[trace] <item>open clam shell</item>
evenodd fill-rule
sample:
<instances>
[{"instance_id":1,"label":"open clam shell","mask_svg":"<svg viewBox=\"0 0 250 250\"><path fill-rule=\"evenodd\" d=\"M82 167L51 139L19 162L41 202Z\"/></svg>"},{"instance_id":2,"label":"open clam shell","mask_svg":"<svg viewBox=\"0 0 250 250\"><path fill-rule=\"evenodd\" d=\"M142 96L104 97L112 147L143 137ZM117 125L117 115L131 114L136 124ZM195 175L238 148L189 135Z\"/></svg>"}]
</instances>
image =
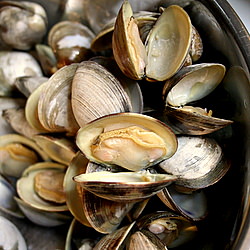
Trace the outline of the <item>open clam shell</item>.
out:
<instances>
[{"instance_id":1,"label":"open clam shell","mask_svg":"<svg viewBox=\"0 0 250 250\"><path fill-rule=\"evenodd\" d=\"M51 183L53 187L51 189L48 185L44 191L44 187L41 187L39 194L35 189L35 179L37 174L41 173L45 171L53 171L53 173L57 174L65 173L66 166L62 165L58 163L50 162L42 162L29 166L24 172L21 178L18 179L17 184L17 192L20 198L26 203L32 207L42 211L55 212L61 212L68 211L68 207L65 203L59 204L61 203L56 203L44 198L45 197L53 197L53 200L55 200L54 196L58 197L57 190L60 188L58 187L55 189L53 185L55 183ZM41 194L43 190L43 195L41 198L40 192ZM61 200L61 194L60 197Z\"/></svg>"},{"instance_id":2,"label":"open clam shell","mask_svg":"<svg viewBox=\"0 0 250 250\"><path fill-rule=\"evenodd\" d=\"M154 118L145 115L134 113L119 113L102 117L90 123L78 131L76 139L76 143L80 149L86 156L89 160L106 165L117 165L130 170L137 171L154 165L159 162L172 156L175 152L177 148L177 142L175 134L172 131L167 125ZM106 140L109 144L109 140L113 144L110 149L105 147ZM98 148L104 142L104 151Z\"/></svg>"},{"instance_id":3,"label":"open clam shell","mask_svg":"<svg viewBox=\"0 0 250 250\"><path fill-rule=\"evenodd\" d=\"M133 16L133 11L128 1L125 1L120 10L117 17L112 40L114 58L124 74L133 79L141 79L145 77L149 79L160 81L166 80L175 74L183 64L188 54L190 48L192 32L192 27L190 19L187 13L180 7L176 5L172 5L164 10L149 33L144 46L140 36L138 27L136 21Z\"/></svg>"},{"instance_id":4,"label":"open clam shell","mask_svg":"<svg viewBox=\"0 0 250 250\"><path fill-rule=\"evenodd\" d=\"M59 163L61 163L67 165L69 164L75 155L77 151L77 149L73 141L66 137L63 137L59 135L48 135L45 134L41 135L35 135L33 138L36 142L48 155L51 159Z\"/></svg>"},{"instance_id":5,"label":"open clam shell","mask_svg":"<svg viewBox=\"0 0 250 250\"><path fill-rule=\"evenodd\" d=\"M96 195L109 200L120 202L137 202L148 198L156 194L166 186L176 179L176 177L172 175L158 174L152 174L147 171L145 172L126 172L112 173L104 171L86 174L82 174L74 177L74 181L78 182L83 188L95 194Z\"/></svg>"},{"instance_id":6,"label":"open clam shell","mask_svg":"<svg viewBox=\"0 0 250 250\"><path fill-rule=\"evenodd\" d=\"M207 111L201 108L197 107L188 106L189 103L195 102L207 96L215 90L217 86L221 83L224 77L226 70L224 65L216 63L201 63L184 67L173 77L165 82L163 89L163 95L166 102L165 113L166 119L176 132L184 134L197 135L201 135L211 133L220 129L232 123L232 121L215 117L212 116L212 111L207 112Z\"/></svg>"},{"instance_id":7,"label":"open clam shell","mask_svg":"<svg viewBox=\"0 0 250 250\"><path fill-rule=\"evenodd\" d=\"M137 221L137 225L141 231L144 230L146 232L154 234L166 247L172 248L181 246L193 239L196 236L198 228L193 222L188 220L182 216L176 214L171 212L165 211L157 211L154 213L146 214Z\"/></svg>"},{"instance_id":8,"label":"open clam shell","mask_svg":"<svg viewBox=\"0 0 250 250\"><path fill-rule=\"evenodd\" d=\"M132 108L130 99L122 86L115 76L105 68L99 64L93 61L85 61L81 63L76 71L72 84L72 95L71 100L73 112L76 120L81 128L89 122L94 120L102 116L107 115L114 113L125 112L130 112Z\"/></svg>"},{"instance_id":9,"label":"open clam shell","mask_svg":"<svg viewBox=\"0 0 250 250\"><path fill-rule=\"evenodd\" d=\"M178 136L178 147L176 152L171 158L164 161L159 164L159 167L167 173L171 173L179 177L178 178L175 183L175 184L183 188L182 192L186 189L186 191L191 190L195 190L207 187L217 182L225 175L228 170L230 166L230 161L225 159L221 146L212 138L188 136Z\"/></svg>"},{"instance_id":10,"label":"open clam shell","mask_svg":"<svg viewBox=\"0 0 250 250\"><path fill-rule=\"evenodd\" d=\"M25 169L30 166L30 165L42 160L49 161L50 159L46 153L32 140L21 135L17 134L7 134L0 137L0 172L5 175L15 177L20 177Z\"/></svg>"}]
</instances>

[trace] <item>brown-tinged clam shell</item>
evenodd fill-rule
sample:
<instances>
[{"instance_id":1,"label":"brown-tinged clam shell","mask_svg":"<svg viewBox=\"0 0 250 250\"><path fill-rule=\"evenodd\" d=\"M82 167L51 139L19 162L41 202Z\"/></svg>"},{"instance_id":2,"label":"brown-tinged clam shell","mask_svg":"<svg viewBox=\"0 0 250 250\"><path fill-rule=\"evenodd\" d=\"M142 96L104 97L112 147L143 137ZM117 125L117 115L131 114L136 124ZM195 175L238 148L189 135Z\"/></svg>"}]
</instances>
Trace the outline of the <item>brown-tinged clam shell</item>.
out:
<instances>
[{"instance_id":1,"label":"brown-tinged clam shell","mask_svg":"<svg viewBox=\"0 0 250 250\"><path fill-rule=\"evenodd\" d=\"M137 224L140 230L144 230L152 233L159 238L162 243L167 247L172 248L180 246L186 243L195 237L198 229L196 225L182 216L166 211L157 211L154 213L147 214L140 218Z\"/></svg>"},{"instance_id":2,"label":"brown-tinged clam shell","mask_svg":"<svg viewBox=\"0 0 250 250\"><path fill-rule=\"evenodd\" d=\"M103 237L99 241L95 246L93 249L94 250L109 249L124 249L129 239L129 238L135 229L135 222L134 222L129 225L124 226L107 235Z\"/></svg>"},{"instance_id":3,"label":"brown-tinged clam shell","mask_svg":"<svg viewBox=\"0 0 250 250\"><path fill-rule=\"evenodd\" d=\"M9 108L11 109L7 109L2 112L2 116L5 120L11 127L15 132L28 138L33 139L33 136L39 133L41 131L38 131L32 127L30 125L26 119L25 113L25 109L23 108Z\"/></svg>"},{"instance_id":4,"label":"brown-tinged clam shell","mask_svg":"<svg viewBox=\"0 0 250 250\"><path fill-rule=\"evenodd\" d=\"M73 21L62 21L55 24L50 30L48 36L48 43L54 52L57 59L57 67L60 68L66 65L73 63L78 63L89 58L92 54L90 48L92 40L94 37L94 33L85 25L79 22Z\"/></svg>"},{"instance_id":5,"label":"brown-tinged clam shell","mask_svg":"<svg viewBox=\"0 0 250 250\"><path fill-rule=\"evenodd\" d=\"M83 188L96 195L109 200L120 202L137 202L148 198L154 195L164 188L165 186L169 185L172 181L176 180L176 176L161 174L152 174L147 171L145 172L124 172L112 173L104 171L86 174L82 174L74 177L74 181L78 182Z\"/></svg>"},{"instance_id":6,"label":"brown-tinged clam shell","mask_svg":"<svg viewBox=\"0 0 250 250\"><path fill-rule=\"evenodd\" d=\"M114 113L125 112L130 112L132 108L130 99L122 86L118 80L105 68L99 64L93 61L83 61L78 67L76 71L73 79L72 86L71 99L74 116L78 123L81 128L89 122L94 120L102 116L107 115Z\"/></svg>"},{"instance_id":7,"label":"brown-tinged clam shell","mask_svg":"<svg viewBox=\"0 0 250 250\"><path fill-rule=\"evenodd\" d=\"M176 132L184 134L197 135L201 135L210 133L220 129L232 123L232 121L224 119L213 117L211 111L197 107L189 106L188 104L199 100L210 94L222 81L225 74L225 65L214 63L201 63L184 67L174 76L165 83L163 90L163 95L166 101L165 114L166 121L169 123Z\"/></svg>"},{"instance_id":8,"label":"brown-tinged clam shell","mask_svg":"<svg viewBox=\"0 0 250 250\"><path fill-rule=\"evenodd\" d=\"M129 170L138 171L142 169L147 168L161 161L170 157L175 153L177 146L176 136L167 125L154 118L145 115L134 113L118 113L99 118L79 130L76 139L76 144L89 160L106 165L118 165Z\"/></svg>"},{"instance_id":9,"label":"brown-tinged clam shell","mask_svg":"<svg viewBox=\"0 0 250 250\"><path fill-rule=\"evenodd\" d=\"M154 26L150 31L146 40L145 45L142 43L136 21L133 17L133 11L128 1L125 1L120 10L117 17L112 39L113 51L114 56L117 63L124 74L133 79L143 79L146 75L146 78L161 81L166 80L175 74L181 67L183 65L189 51L191 40L192 27L190 19L187 13L180 7L176 5L173 5L165 9L161 15L157 20Z\"/></svg>"}]
</instances>

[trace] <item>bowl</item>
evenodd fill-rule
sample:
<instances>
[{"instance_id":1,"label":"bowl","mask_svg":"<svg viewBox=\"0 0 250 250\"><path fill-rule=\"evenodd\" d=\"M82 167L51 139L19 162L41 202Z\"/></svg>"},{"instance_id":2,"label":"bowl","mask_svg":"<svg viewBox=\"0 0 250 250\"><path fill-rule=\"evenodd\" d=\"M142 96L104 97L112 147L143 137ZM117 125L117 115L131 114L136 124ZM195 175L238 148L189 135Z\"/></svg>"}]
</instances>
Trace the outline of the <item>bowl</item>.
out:
<instances>
[{"instance_id":1,"label":"bowl","mask_svg":"<svg viewBox=\"0 0 250 250\"><path fill-rule=\"evenodd\" d=\"M232 165L226 175L217 183L206 189L209 205L209 215L204 221L198 222L201 229L199 237L192 245L192 249L221 249L248 250L250 245L250 171L250 84L249 80L250 62L250 37L248 32L238 15L226 0L179 0L171 2L176 2L182 5L189 1L190 5L184 7L189 14L194 25L199 31L204 43L204 61L224 63L228 71L221 88L212 95L214 101L213 105L218 108L217 113L222 115L227 118L231 119L235 122L226 129L213 135L219 139L223 137L223 143L228 144L227 153L232 161ZM30 221L5 215L7 217L16 224L24 236L30 250L41 249L64 249L66 238L70 224L68 224L54 228L46 228L33 225ZM60 1L58 0L55 5L47 4L43 1L35 0L44 7L49 16L49 27L62 17L60 11ZM67 236L67 250L71 249L68 242L69 240ZM187 249L187 246L177 248L180 249Z\"/></svg>"}]
</instances>

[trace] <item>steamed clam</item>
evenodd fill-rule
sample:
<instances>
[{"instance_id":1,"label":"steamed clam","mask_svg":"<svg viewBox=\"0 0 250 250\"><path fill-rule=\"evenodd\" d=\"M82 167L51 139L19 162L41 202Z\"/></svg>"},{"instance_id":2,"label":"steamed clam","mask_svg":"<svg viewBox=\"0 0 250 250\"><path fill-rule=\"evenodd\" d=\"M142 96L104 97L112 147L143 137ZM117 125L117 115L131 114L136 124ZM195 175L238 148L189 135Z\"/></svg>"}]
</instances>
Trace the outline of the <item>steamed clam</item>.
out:
<instances>
[{"instance_id":1,"label":"steamed clam","mask_svg":"<svg viewBox=\"0 0 250 250\"><path fill-rule=\"evenodd\" d=\"M230 162L225 159L222 148L213 138L186 136L177 136L178 143L178 147L176 152L171 158L164 161L159 164L160 168L164 170L166 173L170 173L175 175L179 177L175 183L180 189L187 190L195 190L199 189L204 188L213 184L220 180L226 173L230 166Z\"/></svg>"},{"instance_id":2,"label":"steamed clam","mask_svg":"<svg viewBox=\"0 0 250 250\"><path fill-rule=\"evenodd\" d=\"M14 177L19 178L22 174L25 169L31 165L41 160L48 161L50 160L47 154L32 140L21 135L15 134L8 134L0 136L0 172L5 175Z\"/></svg>"},{"instance_id":3,"label":"steamed clam","mask_svg":"<svg viewBox=\"0 0 250 250\"><path fill-rule=\"evenodd\" d=\"M176 5L172 5L164 10L149 33L144 46L140 37L138 27L136 21L133 17L133 11L128 1L125 1L121 8L116 20L112 41L113 53L118 65L125 75L134 79L141 79L145 77L149 79L160 81L166 80L175 74L182 66L189 52L192 34L192 26L191 21L187 13L180 7Z\"/></svg>"},{"instance_id":4,"label":"steamed clam","mask_svg":"<svg viewBox=\"0 0 250 250\"><path fill-rule=\"evenodd\" d=\"M63 185L63 181L65 173L66 167L58 163L50 162L41 162L31 165L23 172L22 176L18 179L17 184L17 191L18 197L15 198L20 208L27 218L35 223L39 225L46 226L55 226L63 224L69 221L71 218L70 214L68 214L68 209L66 204L66 200Z\"/></svg>"},{"instance_id":5,"label":"steamed clam","mask_svg":"<svg viewBox=\"0 0 250 250\"><path fill-rule=\"evenodd\" d=\"M76 143L80 149L86 156L89 160L106 165L118 165L129 170L136 171L152 166L159 162L171 157L175 153L177 146L176 136L168 126L153 118L148 116L134 113L119 113L100 118L79 129L76 139Z\"/></svg>"},{"instance_id":6,"label":"steamed clam","mask_svg":"<svg viewBox=\"0 0 250 250\"><path fill-rule=\"evenodd\" d=\"M39 4L26 1L0 1L0 20L1 30L0 35L1 39L6 46L12 48L22 50L28 50L32 48L36 44L41 42L45 35L47 31L47 15L43 7Z\"/></svg>"},{"instance_id":7,"label":"steamed clam","mask_svg":"<svg viewBox=\"0 0 250 250\"><path fill-rule=\"evenodd\" d=\"M232 121L218 118L212 116L212 112L202 108L188 105L205 97L215 90L215 89L222 81L225 75L226 70L224 65L216 63L201 63L184 67L174 76L170 79L166 81L163 90L164 99L166 103L165 112L165 116L167 121L177 133L196 135L201 135L210 133L220 129L232 123Z\"/></svg>"}]
</instances>

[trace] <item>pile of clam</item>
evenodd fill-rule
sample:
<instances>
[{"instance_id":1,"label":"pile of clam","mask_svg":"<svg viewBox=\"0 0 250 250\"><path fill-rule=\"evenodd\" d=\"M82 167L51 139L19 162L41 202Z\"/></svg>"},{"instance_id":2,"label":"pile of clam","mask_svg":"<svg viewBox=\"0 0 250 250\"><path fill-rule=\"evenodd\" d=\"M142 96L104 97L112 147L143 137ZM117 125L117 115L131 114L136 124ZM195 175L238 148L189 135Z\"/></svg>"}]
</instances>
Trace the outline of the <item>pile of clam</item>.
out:
<instances>
[{"instance_id":1,"label":"pile of clam","mask_svg":"<svg viewBox=\"0 0 250 250\"><path fill-rule=\"evenodd\" d=\"M0 49L0 101L1 105L0 132L0 191L0 208L4 213L20 218L24 217L36 224L49 227L63 225L72 222L68 232L65 249L71 249L72 238L78 227L83 233L93 229L92 238L82 237L80 246L96 249L161 249L174 248L191 243L199 233L199 222L207 218L208 210L205 189L219 181L230 168L230 159L224 155L224 148L213 135L231 125L231 120L221 117L214 117L212 111L198 105L222 83L227 70L223 64L204 61L202 38L185 9L193 1L161 1L143 2L142 6L135 2L121 1L111 6L109 16L100 20L103 12L93 13L93 1L81 1L75 6L68 1L59 19L52 25L44 8L38 3L17 1L1 1L0 6ZM99 7L105 8L100 0Z\"/></svg>"}]
</instances>

